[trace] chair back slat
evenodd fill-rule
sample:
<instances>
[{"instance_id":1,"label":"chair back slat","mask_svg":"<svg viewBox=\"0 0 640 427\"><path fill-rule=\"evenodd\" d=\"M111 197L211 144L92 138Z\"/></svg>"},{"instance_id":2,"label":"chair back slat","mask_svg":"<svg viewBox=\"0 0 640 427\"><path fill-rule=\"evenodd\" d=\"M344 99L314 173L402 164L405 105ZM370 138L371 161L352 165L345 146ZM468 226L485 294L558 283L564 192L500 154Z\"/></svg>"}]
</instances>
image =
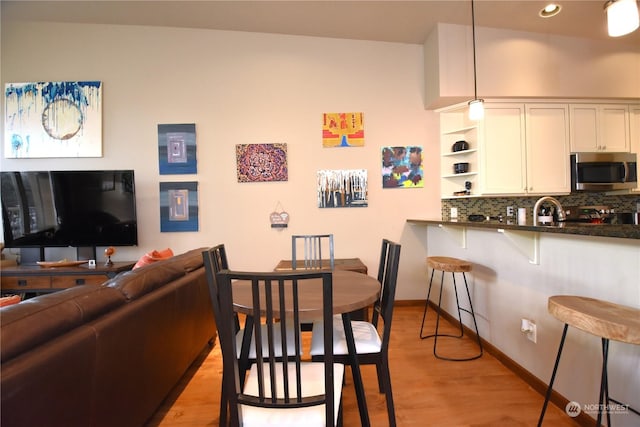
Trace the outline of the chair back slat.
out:
<instances>
[{"instance_id":1,"label":"chair back slat","mask_svg":"<svg viewBox=\"0 0 640 427\"><path fill-rule=\"evenodd\" d=\"M334 386L332 308L332 271L306 270L257 273L223 270L217 273L221 316L218 326L223 360L223 379L230 389L229 406L231 425L241 425L243 405L267 408L298 408L324 404L327 426L334 425ZM301 293L315 286L322 289L323 322L326 326L325 344L328 357L324 362L324 393L311 396L303 396L305 377L303 371L303 364L301 351L301 322L299 298ZM233 325L229 320L233 314L233 287L246 285L250 286L252 306L252 331L255 337L251 345L255 346L255 357L253 370L257 373L257 391L247 395L242 387L235 339ZM275 337L278 329L281 335L282 357L275 356ZM286 346L287 331L293 331L295 346ZM269 343L263 352L263 342Z\"/></svg>"},{"instance_id":2,"label":"chair back slat","mask_svg":"<svg viewBox=\"0 0 640 427\"><path fill-rule=\"evenodd\" d=\"M386 351L389 345L389 338L391 331L391 327L396 290L400 256L401 249L401 245L390 241L386 242L388 246L385 267L384 278L382 283L381 296L377 310L374 310L374 316L377 311L384 322L384 326L382 334L382 339L383 351Z\"/></svg>"},{"instance_id":3,"label":"chair back slat","mask_svg":"<svg viewBox=\"0 0 640 427\"><path fill-rule=\"evenodd\" d=\"M302 249L303 269L315 269L330 268L332 271L335 267L334 246L334 241L333 234L317 234L315 235L292 235L292 269L298 269L297 260L301 259L299 256L299 250ZM325 257L328 251L329 259L329 265L323 264L327 261L323 259L323 246Z\"/></svg>"}]
</instances>

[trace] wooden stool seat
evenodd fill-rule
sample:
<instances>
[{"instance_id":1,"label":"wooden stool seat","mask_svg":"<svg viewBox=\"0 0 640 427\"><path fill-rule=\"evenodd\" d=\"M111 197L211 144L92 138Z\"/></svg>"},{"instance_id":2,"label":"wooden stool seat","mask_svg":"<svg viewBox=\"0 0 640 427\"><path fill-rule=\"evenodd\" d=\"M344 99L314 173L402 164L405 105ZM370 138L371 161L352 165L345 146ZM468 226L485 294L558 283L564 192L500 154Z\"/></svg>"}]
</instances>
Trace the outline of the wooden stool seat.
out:
<instances>
[{"instance_id":1,"label":"wooden stool seat","mask_svg":"<svg viewBox=\"0 0 640 427\"><path fill-rule=\"evenodd\" d=\"M564 327L551 377L538 423L538 427L542 425L543 420L550 397L567 333L568 327L572 326L602 339L602 366L598 415L596 421L596 426L600 426L602 421L603 413L607 415L607 426L611 426L610 414L608 408L611 401L621 405L623 404L609 396L607 368L609 341L612 340L636 345L640 344L640 309L592 298L570 295L556 295L548 298L548 309L549 313L564 323ZM626 405L629 411L639 415L638 411Z\"/></svg>"},{"instance_id":2,"label":"wooden stool seat","mask_svg":"<svg viewBox=\"0 0 640 427\"><path fill-rule=\"evenodd\" d=\"M548 301L548 312L561 321L588 333L603 338L633 344L640 344L640 309L621 305L592 298L567 295L551 296Z\"/></svg>"},{"instance_id":3,"label":"wooden stool seat","mask_svg":"<svg viewBox=\"0 0 640 427\"><path fill-rule=\"evenodd\" d=\"M432 257L427 257L427 263L430 268L441 271L448 272L468 272L472 270L472 264L466 261L452 257L434 256Z\"/></svg>"}]
</instances>

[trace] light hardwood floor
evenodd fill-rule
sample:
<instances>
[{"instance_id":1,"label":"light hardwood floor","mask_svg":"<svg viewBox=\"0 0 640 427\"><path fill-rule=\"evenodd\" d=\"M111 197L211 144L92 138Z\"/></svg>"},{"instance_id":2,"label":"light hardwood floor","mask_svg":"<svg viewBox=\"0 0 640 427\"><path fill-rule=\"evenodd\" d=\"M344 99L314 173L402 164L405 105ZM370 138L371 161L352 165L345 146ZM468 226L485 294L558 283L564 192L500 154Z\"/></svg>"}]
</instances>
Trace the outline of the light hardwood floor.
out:
<instances>
[{"instance_id":1,"label":"light hardwood floor","mask_svg":"<svg viewBox=\"0 0 640 427\"><path fill-rule=\"evenodd\" d=\"M415 304L395 306L390 351L390 366L398 426L488 426L536 426L543 401L542 396L487 352L479 359L465 362L453 362L436 359L432 354L433 340L420 340L419 333L423 307ZM148 423L147 427L217 426L221 383L221 355L217 343L211 351L203 353ZM384 395L378 393L375 366L363 366L362 370L372 426L388 426ZM345 427L359 426L360 422L351 376L347 373L347 381L343 391L343 423ZM438 353L474 352L478 348L476 343L467 337L460 339L441 339L438 343ZM545 417L544 426L578 426L577 422L566 415L564 410L550 404ZM430 318L427 327L435 327L435 320ZM450 323L445 325L455 331Z\"/></svg>"}]
</instances>

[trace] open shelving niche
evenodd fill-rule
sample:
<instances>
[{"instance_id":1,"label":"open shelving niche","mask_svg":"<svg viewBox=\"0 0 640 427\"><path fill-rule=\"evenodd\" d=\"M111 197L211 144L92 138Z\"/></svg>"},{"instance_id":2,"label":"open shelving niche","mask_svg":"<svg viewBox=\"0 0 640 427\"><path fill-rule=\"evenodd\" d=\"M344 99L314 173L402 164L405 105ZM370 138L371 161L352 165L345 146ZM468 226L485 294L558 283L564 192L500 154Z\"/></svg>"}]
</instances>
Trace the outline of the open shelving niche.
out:
<instances>
[{"instance_id":1,"label":"open shelving niche","mask_svg":"<svg viewBox=\"0 0 640 427\"><path fill-rule=\"evenodd\" d=\"M478 123L468 119L468 112L467 103L439 110L440 115L441 145L440 149L441 157L441 199L468 197L478 197L477 193L479 184L478 173L479 169L478 146ZM469 172L454 174L454 163L469 162ZM466 141L469 145L469 149L463 151L453 152L452 147L454 143L462 140ZM453 192L464 191L466 181L471 182L472 186L469 195L455 196Z\"/></svg>"}]
</instances>

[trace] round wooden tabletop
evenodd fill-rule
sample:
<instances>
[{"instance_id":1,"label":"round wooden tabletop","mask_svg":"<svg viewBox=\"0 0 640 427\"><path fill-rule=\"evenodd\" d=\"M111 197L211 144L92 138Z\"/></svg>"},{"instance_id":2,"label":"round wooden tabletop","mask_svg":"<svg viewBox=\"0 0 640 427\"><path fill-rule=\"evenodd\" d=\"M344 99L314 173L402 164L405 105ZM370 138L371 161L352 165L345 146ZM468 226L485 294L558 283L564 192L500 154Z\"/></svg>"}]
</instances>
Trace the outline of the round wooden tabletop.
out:
<instances>
[{"instance_id":1,"label":"round wooden tabletop","mask_svg":"<svg viewBox=\"0 0 640 427\"><path fill-rule=\"evenodd\" d=\"M378 299L381 285L375 278L367 275L350 271L334 270L333 275L333 313L338 314L352 312L367 307L372 304ZM322 317L322 288L320 279L313 279L300 288L299 304L301 320L317 319ZM246 281L234 281L233 286L233 292L234 310L239 313L252 315L252 299L250 287L250 283Z\"/></svg>"},{"instance_id":2,"label":"round wooden tabletop","mask_svg":"<svg viewBox=\"0 0 640 427\"><path fill-rule=\"evenodd\" d=\"M559 295L548 298L548 311L556 318L567 324L599 337L632 344L640 344L640 309L591 298L571 295Z\"/></svg>"}]
</instances>

